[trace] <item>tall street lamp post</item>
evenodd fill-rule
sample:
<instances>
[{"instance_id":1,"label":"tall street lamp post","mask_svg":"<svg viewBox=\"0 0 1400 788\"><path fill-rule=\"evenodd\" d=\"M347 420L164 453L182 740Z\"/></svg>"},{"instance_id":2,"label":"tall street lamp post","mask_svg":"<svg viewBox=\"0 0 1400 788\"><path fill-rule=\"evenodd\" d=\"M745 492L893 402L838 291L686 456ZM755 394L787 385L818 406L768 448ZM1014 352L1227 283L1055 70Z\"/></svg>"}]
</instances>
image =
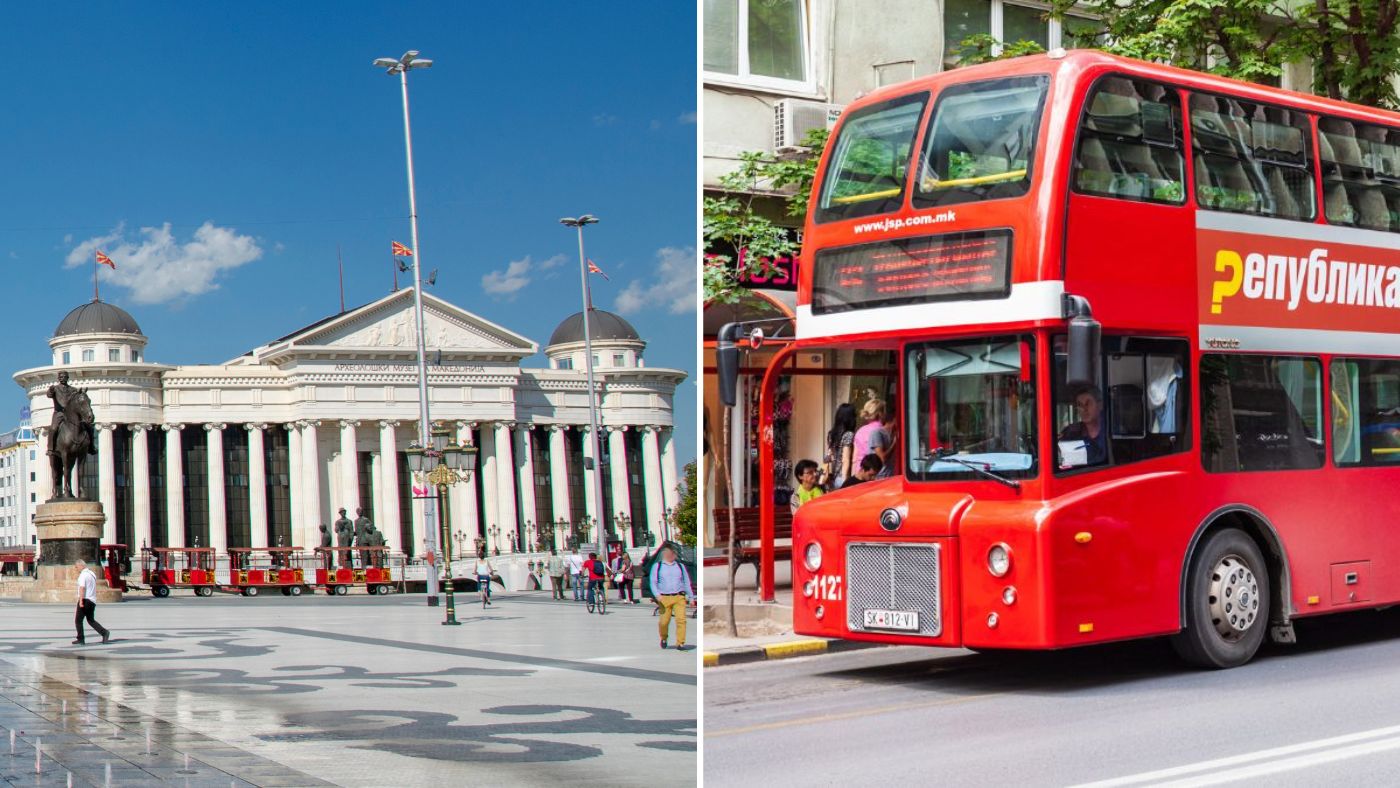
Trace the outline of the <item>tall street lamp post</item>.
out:
<instances>
[{"instance_id":1,"label":"tall street lamp post","mask_svg":"<svg viewBox=\"0 0 1400 788\"><path fill-rule=\"evenodd\" d=\"M441 533L443 548L442 560L446 576L446 617L442 624L447 625L460 625L456 619L453 580L451 567L452 551L452 535L443 510L442 502L452 485L470 480L477 464L477 448L471 445L462 446L450 441L450 432L446 429L433 429L431 433L432 443L424 447L410 447L407 453L410 470L418 477L433 485L437 492L436 506L441 524ZM428 576L435 579L436 572L430 572Z\"/></svg>"},{"instance_id":2,"label":"tall street lamp post","mask_svg":"<svg viewBox=\"0 0 1400 788\"><path fill-rule=\"evenodd\" d=\"M420 403L419 447L430 446L430 420L427 383L425 333L420 266L421 254L419 245L409 105L406 75L409 70L431 67L433 60L419 58L418 50L410 50L398 59L378 57L372 65L386 69L389 75L400 75L401 81L409 195L414 284L419 399ZM426 535L426 551L431 556L436 553L437 538L434 523L434 506L424 506L424 528ZM438 606L438 585L435 571L428 571L426 587L428 606Z\"/></svg>"},{"instance_id":3,"label":"tall street lamp post","mask_svg":"<svg viewBox=\"0 0 1400 788\"><path fill-rule=\"evenodd\" d=\"M585 364L590 424L590 438L593 448L593 483L597 505L601 511L604 504L600 463L602 458L594 376L593 356L591 350L591 298L582 231L585 226L599 221L595 216L585 214L576 218L561 218L560 223L577 229L581 280L584 306L583 321L585 348ZM597 549L602 554L606 549L603 518L599 516L597 527Z\"/></svg>"}]
</instances>

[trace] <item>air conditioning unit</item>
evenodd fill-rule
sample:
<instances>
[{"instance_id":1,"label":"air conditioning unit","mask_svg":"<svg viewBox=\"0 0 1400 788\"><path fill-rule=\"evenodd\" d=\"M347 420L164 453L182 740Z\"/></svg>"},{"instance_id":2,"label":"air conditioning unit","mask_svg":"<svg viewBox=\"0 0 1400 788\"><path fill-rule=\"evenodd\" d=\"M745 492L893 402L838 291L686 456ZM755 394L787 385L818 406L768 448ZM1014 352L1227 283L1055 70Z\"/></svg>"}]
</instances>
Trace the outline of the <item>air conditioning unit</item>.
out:
<instances>
[{"instance_id":1,"label":"air conditioning unit","mask_svg":"<svg viewBox=\"0 0 1400 788\"><path fill-rule=\"evenodd\" d=\"M812 128L833 128L844 107L838 105L808 100L786 98L778 101L774 107L774 152L780 152L800 146L806 133Z\"/></svg>"}]
</instances>

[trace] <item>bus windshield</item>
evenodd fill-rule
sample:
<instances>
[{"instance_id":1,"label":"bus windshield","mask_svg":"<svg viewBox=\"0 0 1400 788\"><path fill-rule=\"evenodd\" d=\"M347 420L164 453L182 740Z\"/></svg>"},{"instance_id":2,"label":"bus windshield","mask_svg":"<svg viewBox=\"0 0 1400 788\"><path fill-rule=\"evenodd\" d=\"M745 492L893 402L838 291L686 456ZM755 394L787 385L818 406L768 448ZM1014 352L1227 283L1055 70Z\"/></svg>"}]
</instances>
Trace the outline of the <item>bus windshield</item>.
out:
<instances>
[{"instance_id":1,"label":"bus windshield","mask_svg":"<svg viewBox=\"0 0 1400 788\"><path fill-rule=\"evenodd\" d=\"M1029 335L913 345L906 350L907 474L911 480L966 479L977 475L975 467L1011 479L1033 477L1036 466L1034 349Z\"/></svg>"},{"instance_id":2,"label":"bus windshield","mask_svg":"<svg viewBox=\"0 0 1400 788\"><path fill-rule=\"evenodd\" d=\"M821 222L895 211L903 204L905 184L915 136L928 94L920 93L859 110L846 119L835 142L827 176L823 184L815 220Z\"/></svg>"},{"instance_id":3,"label":"bus windshield","mask_svg":"<svg viewBox=\"0 0 1400 788\"><path fill-rule=\"evenodd\" d=\"M1036 136L1049 83L1046 76L1029 76L953 85L938 97L926 136L913 203L915 208L1019 196L1028 191Z\"/></svg>"}]
</instances>

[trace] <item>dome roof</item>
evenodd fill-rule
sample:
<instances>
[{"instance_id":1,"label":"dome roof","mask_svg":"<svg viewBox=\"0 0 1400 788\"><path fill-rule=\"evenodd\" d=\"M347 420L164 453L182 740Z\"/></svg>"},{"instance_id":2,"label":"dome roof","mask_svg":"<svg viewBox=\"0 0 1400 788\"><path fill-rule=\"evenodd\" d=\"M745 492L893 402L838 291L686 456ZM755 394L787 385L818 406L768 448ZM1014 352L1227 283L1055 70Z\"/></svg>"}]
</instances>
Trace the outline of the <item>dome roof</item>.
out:
<instances>
[{"instance_id":1,"label":"dome roof","mask_svg":"<svg viewBox=\"0 0 1400 788\"><path fill-rule=\"evenodd\" d=\"M625 340L640 341L640 335L624 318L612 313L594 308L590 310L589 329L591 341ZM583 313L579 312L570 316L560 323L551 336L548 344L552 346L568 343L584 341Z\"/></svg>"},{"instance_id":2,"label":"dome roof","mask_svg":"<svg viewBox=\"0 0 1400 788\"><path fill-rule=\"evenodd\" d=\"M73 309L60 323L54 333L54 337L94 333L120 333L136 335L142 334L134 318L128 312L111 304L99 301L92 301Z\"/></svg>"}]
</instances>

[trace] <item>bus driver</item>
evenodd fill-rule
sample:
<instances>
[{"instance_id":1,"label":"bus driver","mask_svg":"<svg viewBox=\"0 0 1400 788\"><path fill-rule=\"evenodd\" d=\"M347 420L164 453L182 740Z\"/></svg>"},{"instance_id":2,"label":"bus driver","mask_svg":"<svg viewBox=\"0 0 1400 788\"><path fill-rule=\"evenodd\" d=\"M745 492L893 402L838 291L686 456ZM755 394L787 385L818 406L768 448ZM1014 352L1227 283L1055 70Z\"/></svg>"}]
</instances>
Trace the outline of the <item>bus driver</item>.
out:
<instances>
[{"instance_id":1,"label":"bus driver","mask_svg":"<svg viewBox=\"0 0 1400 788\"><path fill-rule=\"evenodd\" d=\"M1065 451L1065 447L1061 445L1062 467L1072 467L1084 465L1097 465L1107 462L1107 449L1103 421L1102 396L1096 387L1087 387L1075 395L1074 402L1077 420L1067 425L1058 436L1060 441L1082 441L1084 454L1080 457Z\"/></svg>"}]
</instances>

